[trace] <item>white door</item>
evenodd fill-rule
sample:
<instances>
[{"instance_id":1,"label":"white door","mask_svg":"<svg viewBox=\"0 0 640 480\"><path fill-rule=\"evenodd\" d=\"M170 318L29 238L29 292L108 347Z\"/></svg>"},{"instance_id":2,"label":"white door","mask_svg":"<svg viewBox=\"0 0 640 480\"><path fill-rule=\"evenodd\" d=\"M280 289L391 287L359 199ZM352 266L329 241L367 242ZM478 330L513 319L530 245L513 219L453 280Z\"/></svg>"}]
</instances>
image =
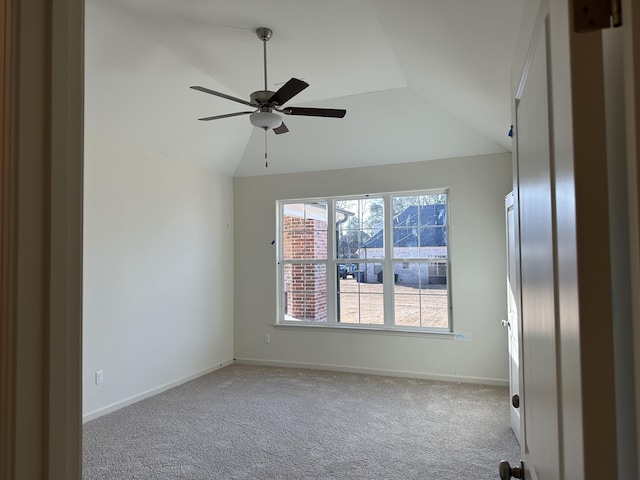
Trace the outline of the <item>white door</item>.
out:
<instances>
[{"instance_id":1,"label":"white door","mask_svg":"<svg viewBox=\"0 0 640 480\"><path fill-rule=\"evenodd\" d=\"M528 1L539 6L536 18L514 90L514 181L517 265L516 307L520 301L520 388L521 442L525 478L536 480L617 479L616 452L614 377L609 262L608 226L605 131L600 33L576 34L570 28L569 1Z\"/></svg>"},{"instance_id":2,"label":"white door","mask_svg":"<svg viewBox=\"0 0 640 480\"><path fill-rule=\"evenodd\" d=\"M519 387L519 366L520 362L519 357L520 347L518 309L519 302L517 302L518 288L517 269L516 228L514 204L514 196L513 192L505 196L505 209L507 252L507 319L504 323L508 330L509 372L510 410L510 423L517 440L521 443L521 421L519 405L520 392Z\"/></svg>"},{"instance_id":3,"label":"white door","mask_svg":"<svg viewBox=\"0 0 640 480\"><path fill-rule=\"evenodd\" d=\"M552 221L553 215L548 111L546 33L544 24L536 41L535 49L516 109L520 238L520 273L523 328L523 360L522 371L523 381L522 402L524 421L521 444L525 453L525 458L533 479L560 479L558 426L559 422L557 380L556 335L553 227Z\"/></svg>"}]
</instances>

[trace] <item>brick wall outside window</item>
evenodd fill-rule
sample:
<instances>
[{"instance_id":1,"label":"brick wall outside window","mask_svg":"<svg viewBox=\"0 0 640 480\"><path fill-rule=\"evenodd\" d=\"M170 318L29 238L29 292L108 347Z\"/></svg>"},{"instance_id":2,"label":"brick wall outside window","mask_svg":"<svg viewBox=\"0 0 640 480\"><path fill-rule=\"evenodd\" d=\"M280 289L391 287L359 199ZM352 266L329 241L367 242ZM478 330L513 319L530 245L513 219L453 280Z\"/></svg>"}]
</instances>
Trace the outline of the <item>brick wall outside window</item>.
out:
<instances>
[{"instance_id":1,"label":"brick wall outside window","mask_svg":"<svg viewBox=\"0 0 640 480\"><path fill-rule=\"evenodd\" d=\"M326 267L324 263L310 263L308 264L287 264L285 270L286 314L296 319L307 321L326 321L327 315L326 280ZM291 215L284 215L284 240L283 251L285 259L308 260L318 259L322 260L326 259L327 251L327 223L321 220L307 219Z\"/></svg>"}]
</instances>

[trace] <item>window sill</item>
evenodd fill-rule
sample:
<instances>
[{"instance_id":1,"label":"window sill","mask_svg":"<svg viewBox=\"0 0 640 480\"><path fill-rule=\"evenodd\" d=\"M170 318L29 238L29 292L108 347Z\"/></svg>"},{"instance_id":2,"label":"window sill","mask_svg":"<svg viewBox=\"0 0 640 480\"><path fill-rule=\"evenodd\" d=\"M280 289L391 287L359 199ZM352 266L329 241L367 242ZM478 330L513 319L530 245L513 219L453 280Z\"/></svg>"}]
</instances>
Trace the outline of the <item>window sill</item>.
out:
<instances>
[{"instance_id":1,"label":"window sill","mask_svg":"<svg viewBox=\"0 0 640 480\"><path fill-rule=\"evenodd\" d=\"M290 323L277 323L272 325L276 329L296 329L317 330L344 331L350 333L359 333L385 335L395 335L417 337L415 336L453 340L459 336L453 332L417 329L408 327L397 327L370 325L365 326L348 324L332 324Z\"/></svg>"}]
</instances>

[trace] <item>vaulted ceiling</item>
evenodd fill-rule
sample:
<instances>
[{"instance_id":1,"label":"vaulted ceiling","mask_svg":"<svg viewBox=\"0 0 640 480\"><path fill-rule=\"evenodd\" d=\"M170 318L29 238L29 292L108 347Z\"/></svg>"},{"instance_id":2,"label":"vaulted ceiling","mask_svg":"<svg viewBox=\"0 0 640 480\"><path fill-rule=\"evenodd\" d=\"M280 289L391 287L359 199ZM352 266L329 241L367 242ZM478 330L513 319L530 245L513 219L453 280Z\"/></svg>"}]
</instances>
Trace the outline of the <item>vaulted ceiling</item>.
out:
<instances>
[{"instance_id":1,"label":"vaulted ceiling","mask_svg":"<svg viewBox=\"0 0 640 480\"><path fill-rule=\"evenodd\" d=\"M524 0L86 0L85 122L87 131L183 162L204 166L224 176L242 176L311 171L407 162L509 151L512 144L507 134L510 124L509 72ZM263 89L263 50L254 30L262 25L273 29L273 37L268 43L268 88L275 91L291 77L301 78L311 85L286 105L347 109L344 119L285 116L288 134L267 133L269 167L265 169L265 138L263 130L251 126L247 115L206 122L197 118L246 110L244 105L190 89L190 85L199 85L248 100L251 92Z\"/></svg>"}]
</instances>

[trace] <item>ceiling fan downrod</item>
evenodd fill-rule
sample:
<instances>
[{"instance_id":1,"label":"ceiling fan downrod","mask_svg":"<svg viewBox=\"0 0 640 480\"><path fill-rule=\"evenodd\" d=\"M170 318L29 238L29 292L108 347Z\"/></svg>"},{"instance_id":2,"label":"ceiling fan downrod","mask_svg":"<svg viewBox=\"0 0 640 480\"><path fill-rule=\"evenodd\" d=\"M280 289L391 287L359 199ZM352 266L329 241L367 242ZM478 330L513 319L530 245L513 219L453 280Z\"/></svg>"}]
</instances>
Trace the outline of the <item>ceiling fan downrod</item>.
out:
<instances>
[{"instance_id":1,"label":"ceiling fan downrod","mask_svg":"<svg viewBox=\"0 0 640 480\"><path fill-rule=\"evenodd\" d=\"M266 27L261 27L256 30L257 37L263 42L263 54L264 76L264 90L267 91L267 49L266 45L268 40L270 40L273 34L272 30Z\"/></svg>"},{"instance_id":2,"label":"ceiling fan downrod","mask_svg":"<svg viewBox=\"0 0 640 480\"><path fill-rule=\"evenodd\" d=\"M266 27L261 27L256 30L257 37L263 42L263 54L264 76L264 91L268 91L267 84L267 41L271 39L273 32L272 30ZM264 127L265 136L264 140L265 144L265 152L264 156L265 160L265 168L268 168L267 138L267 129L268 128Z\"/></svg>"}]
</instances>

